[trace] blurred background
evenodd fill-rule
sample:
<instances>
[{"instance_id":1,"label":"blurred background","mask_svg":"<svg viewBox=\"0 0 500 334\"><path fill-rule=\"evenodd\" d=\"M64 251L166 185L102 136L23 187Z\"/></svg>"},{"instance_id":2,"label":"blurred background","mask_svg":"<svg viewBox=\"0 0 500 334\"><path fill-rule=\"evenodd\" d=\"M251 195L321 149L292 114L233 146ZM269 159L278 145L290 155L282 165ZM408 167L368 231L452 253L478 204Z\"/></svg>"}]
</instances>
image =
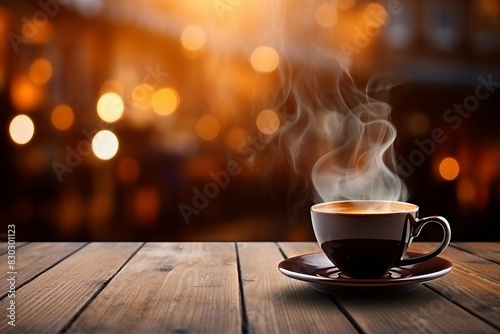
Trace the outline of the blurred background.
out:
<instances>
[{"instance_id":1,"label":"blurred background","mask_svg":"<svg viewBox=\"0 0 500 334\"><path fill-rule=\"evenodd\" d=\"M500 16L500 0L367 1L363 0L311 1L306 6L301 1L193 0L180 1L140 0L0 0L0 155L0 215L4 225L16 223L17 240L313 240L308 208L316 201L309 176L317 149L314 137L301 147L312 154L296 163L280 152L284 145L282 129L302 140L301 134L315 133L295 117L300 111L285 93L290 73L320 77L329 57L349 58L350 75L362 90L374 77L391 81L386 101L392 108L390 119L398 131L394 146L400 173L411 194L408 201L421 206L420 216L441 215L450 219L454 240L500 241ZM439 240L441 231L429 228L422 234L422 240ZM318 94L332 82L318 80Z\"/></svg>"}]
</instances>

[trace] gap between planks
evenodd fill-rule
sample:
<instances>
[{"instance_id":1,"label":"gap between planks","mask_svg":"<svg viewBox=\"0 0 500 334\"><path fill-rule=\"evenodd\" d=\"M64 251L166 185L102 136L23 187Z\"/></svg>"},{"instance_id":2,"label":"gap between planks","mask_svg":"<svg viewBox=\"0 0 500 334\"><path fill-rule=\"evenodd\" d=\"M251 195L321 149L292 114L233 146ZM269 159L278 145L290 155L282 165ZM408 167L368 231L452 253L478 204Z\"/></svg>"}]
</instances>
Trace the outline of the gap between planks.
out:
<instances>
[{"instance_id":1,"label":"gap between planks","mask_svg":"<svg viewBox=\"0 0 500 334\"><path fill-rule=\"evenodd\" d=\"M125 266L137 253L147 243L143 242L129 257L107 281L99 288L75 314L61 330L59 333L66 333L70 329L73 324L78 318L85 310L95 299L105 288L114 278Z\"/></svg>"}]
</instances>

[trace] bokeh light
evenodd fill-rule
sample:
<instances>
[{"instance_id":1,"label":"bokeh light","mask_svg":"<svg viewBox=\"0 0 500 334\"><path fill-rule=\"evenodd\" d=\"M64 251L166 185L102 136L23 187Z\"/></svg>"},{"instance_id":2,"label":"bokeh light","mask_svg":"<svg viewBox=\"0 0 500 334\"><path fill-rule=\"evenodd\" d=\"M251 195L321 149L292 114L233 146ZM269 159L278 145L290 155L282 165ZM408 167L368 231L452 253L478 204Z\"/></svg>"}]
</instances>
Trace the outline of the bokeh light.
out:
<instances>
[{"instance_id":1,"label":"bokeh light","mask_svg":"<svg viewBox=\"0 0 500 334\"><path fill-rule=\"evenodd\" d=\"M352 7L356 2L356 0L338 0L337 3L337 5L338 9L345 10L346 10Z\"/></svg>"},{"instance_id":2,"label":"bokeh light","mask_svg":"<svg viewBox=\"0 0 500 334\"><path fill-rule=\"evenodd\" d=\"M190 25L184 29L181 35L181 41L183 46L188 50L192 51L196 51L200 49L204 46L206 39L206 35L204 29L197 25Z\"/></svg>"},{"instance_id":3,"label":"bokeh light","mask_svg":"<svg viewBox=\"0 0 500 334\"><path fill-rule=\"evenodd\" d=\"M250 59L252 67L257 71L262 72L271 72L275 70L279 65L280 59L278 52L274 48L267 46L258 46L252 53Z\"/></svg>"},{"instance_id":4,"label":"bokeh light","mask_svg":"<svg viewBox=\"0 0 500 334\"><path fill-rule=\"evenodd\" d=\"M230 128L225 137L225 143L229 149L230 149L235 152L237 152L243 147L245 142L249 139L249 134L246 129L240 126L235 126L231 128Z\"/></svg>"},{"instance_id":5,"label":"bokeh light","mask_svg":"<svg viewBox=\"0 0 500 334\"><path fill-rule=\"evenodd\" d=\"M11 122L9 128L9 133L13 141L18 144L25 144L29 142L32 138L34 134L34 124L32 120L28 116L24 115L19 115L14 117Z\"/></svg>"},{"instance_id":6,"label":"bokeh light","mask_svg":"<svg viewBox=\"0 0 500 334\"><path fill-rule=\"evenodd\" d=\"M322 3L316 8L315 17L317 23L321 26L326 28L328 27L332 27L337 22L337 18L338 16L336 8L330 4L326 3Z\"/></svg>"},{"instance_id":7,"label":"bokeh light","mask_svg":"<svg viewBox=\"0 0 500 334\"><path fill-rule=\"evenodd\" d=\"M366 6L364 10L363 15L365 22L371 26L375 27L379 27L385 24L386 20L387 20L388 16L387 12L383 6L377 3L371 3Z\"/></svg>"},{"instance_id":8,"label":"bokeh light","mask_svg":"<svg viewBox=\"0 0 500 334\"><path fill-rule=\"evenodd\" d=\"M467 178L463 178L458 181L456 188L456 194L458 201L462 204L473 204L476 198L477 194L476 186L475 185L473 181Z\"/></svg>"},{"instance_id":9,"label":"bokeh light","mask_svg":"<svg viewBox=\"0 0 500 334\"><path fill-rule=\"evenodd\" d=\"M99 117L103 120L107 122L114 122L121 118L124 110L124 105L123 101L119 95L115 93L110 92L102 95L99 99L97 105L97 110Z\"/></svg>"},{"instance_id":10,"label":"bokeh light","mask_svg":"<svg viewBox=\"0 0 500 334\"><path fill-rule=\"evenodd\" d=\"M131 184L135 183L138 179L140 175L141 171L140 166L137 160L131 157L122 157L118 162L116 171L118 180L125 184Z\"/></svg>"},{"instance_id":11,"label":"bokeh light","mask_svg":"<svg viewBox=\"0 0 500 334\"><path fill-rule=\"evenodd\" d=\"M260 112L256 120L256 124L259 131L265 134L271 134L275 133L278 129L280 125L280 121L279 117L275 111L267 109Z\"/></svg>"},{"instance_id":12,"label":"bokeh light","mask_svg":"<svg viewBox=\"0 0 500 334\"><path fill-rule=\"evenodd\" d=\"M455 179L458 175L460 170L458 162L454 158L448 157L442 160L439 166L439 172L442 177L446 180L450 181Z\"/></svg>"},{"instance_id":13,"label":"bokeh light","mask_svg":"<svg viewBox=\"0 0 500 334\"><path fill-rule=\"evenodd\" d=\"M73 124L74 120L74 113L72 109L67 105L62 104L57 106L53 109L51 115L51 121L53 126L57 129L61 130L65 130L69 128Z\"/></svg>"},{"instance_id":14,"label":"bokeh light","mask_svg":"<svg viewBox=\"0 0 500 334\"><path fill-rule=\"evenodd\" d=\"M158 216L160 205L160 197L157 190L154 187L149 186L145 187L142 187L137 190L134 195L133 208L133 213L135 220L139 225L146 226L150 226L154 224Z\"/></svg>"},{"instance_id":15,"label":"bokeh light","mask_svg":"<svg viewBox=\"0 0 500 334\"><path fill-rule=\"evenodd\" d=\"M38 107L41 103L43 99L43 95L42 90L27 77L19 77L13 80L10 93L13 106L18 110L23 111L29 111L34 109Z\"/></svg>"},{"instance_id":16,"label":"bokeh light","mask_svg":"<svg viewBox=\"0 0 500 334\"><path fill-rule=\"evenodd\" d=\"M217 118L211 115L204 115L197 121L196 126L196 132L201 139L208 141L215 139L218 135L220 131L220 124Z\"/></svg>"},{"instance_id":17,"label":"bokeh light","mask_svg":"<svg viewBox=\"0 0 500 334\"><path fill-rule=\"evenodd\" d=\"M107 80L103 83L102 84L100 88L100 95L104 95L106 93L112 92L117 94L121 96L123 96L124 92L124 89L122 84L117 80L113 79L108 79L110 80Z\"/></svg>"},{"instance_id":18,"label":"bokeh light","mask_svg":"<svg viewBox=\"0 0 500 334\"><path fill-rule=\"evenodd\" d=\"M167 115L173 112L178 108L180 101L178 93L174 89L170 88L162 88L157 91L153 96L152 101L152 105L153 109L157 114L162 115Z\"/></svg>"},{"instance_id":19,"label":"bokeh light","mask_svg":"<svg viewBox=\"0 0 500 334\"><path fill-rule=\"evenodd\" d=\"M53 69L51 63L47 60L43 58L39 58L34 61L31 65L29 69L29 76L32 81L36 84L42 85L48 82L51 78L53 73Z\"/></svg>"},{"instance_id":20,"label":"bokeh light","mask_svg":"<svg viewBox=\"0 0 500 334\"><path fill-rule=\"evenodd\" d=\"M92 149L95 155L100 159L104 160L108 160L115 156L118 150L119 146L118 140L115 134L108 130L102 130L97 133L94 137L92 141Z\"/></svg>"}]
</instances>

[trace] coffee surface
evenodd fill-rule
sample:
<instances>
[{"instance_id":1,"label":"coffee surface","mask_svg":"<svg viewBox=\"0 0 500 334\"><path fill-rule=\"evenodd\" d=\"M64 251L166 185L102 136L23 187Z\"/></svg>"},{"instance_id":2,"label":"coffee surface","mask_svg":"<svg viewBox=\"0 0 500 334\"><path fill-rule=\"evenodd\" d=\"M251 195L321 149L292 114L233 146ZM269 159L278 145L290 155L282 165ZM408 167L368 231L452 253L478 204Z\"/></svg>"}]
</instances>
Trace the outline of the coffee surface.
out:
<instances>
[{"instance_id":1,"label":"coffee surface","mask_svg":"<svg viewBox=\"0 0 500 334\"><path fill-rule=\"evenodd\" d=\"M411 211L417 209L417 206L408 203L376 201L354 201L348 202L339 202L325 203L314 206L313 209L317 211L329 213L356 214L385 214L403 212Z\"/></svg>"}]
</instances>

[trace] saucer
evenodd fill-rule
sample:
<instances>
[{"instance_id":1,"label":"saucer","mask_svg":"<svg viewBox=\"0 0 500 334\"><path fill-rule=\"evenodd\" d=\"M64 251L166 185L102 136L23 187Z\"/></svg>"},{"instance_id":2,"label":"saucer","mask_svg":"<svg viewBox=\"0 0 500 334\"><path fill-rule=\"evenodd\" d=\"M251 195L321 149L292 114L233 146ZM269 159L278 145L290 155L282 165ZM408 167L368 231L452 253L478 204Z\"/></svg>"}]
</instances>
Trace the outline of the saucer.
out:
<instances>
[{"instance_id":1,"label":"saucer","mask_svg":"<svg viewBox=\"0 0 500 334\"><path fill-rule=\"evenodd\" d=\"M397 267L393 267L385 277L374 279L357 279L345 277L340 273L339 269L334 266L324 253L321 252L293 257L280 262L278 268L280 272L289 277L307 282L314 289L324 293L337 295L344 294L399 294L411 291L418 287L421 283L441 277L451 271L453 265L447 260L440 257L435 257L423 262L411 265ZM415 252L406 252L404 258L411 258L423 255Z\"/></svg>"}]
</instances>

